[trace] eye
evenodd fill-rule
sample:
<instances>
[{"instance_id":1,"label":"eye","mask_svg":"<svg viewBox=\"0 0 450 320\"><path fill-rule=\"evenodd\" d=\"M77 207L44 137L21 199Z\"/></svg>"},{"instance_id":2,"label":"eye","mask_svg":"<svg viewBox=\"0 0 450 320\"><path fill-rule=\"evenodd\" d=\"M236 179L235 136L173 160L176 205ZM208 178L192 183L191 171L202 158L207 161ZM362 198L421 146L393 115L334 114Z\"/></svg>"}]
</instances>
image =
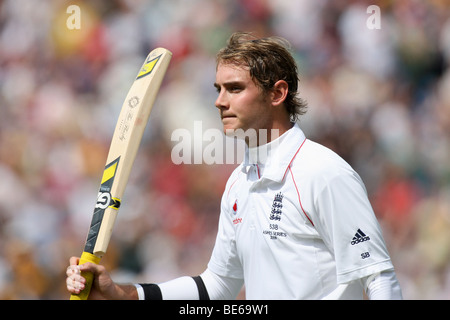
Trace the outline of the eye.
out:
<instances>
[{"instance_id":1,"label":"eye","mask_svg":"<svg viewBox=\"0 0 450 320\"><path fill-rule=\"evenodd\" d=\"M242 91L242 87L238 86L234 86L230 87L229 91L232 93L238 93Z\"/></svg>"}]
</instances>

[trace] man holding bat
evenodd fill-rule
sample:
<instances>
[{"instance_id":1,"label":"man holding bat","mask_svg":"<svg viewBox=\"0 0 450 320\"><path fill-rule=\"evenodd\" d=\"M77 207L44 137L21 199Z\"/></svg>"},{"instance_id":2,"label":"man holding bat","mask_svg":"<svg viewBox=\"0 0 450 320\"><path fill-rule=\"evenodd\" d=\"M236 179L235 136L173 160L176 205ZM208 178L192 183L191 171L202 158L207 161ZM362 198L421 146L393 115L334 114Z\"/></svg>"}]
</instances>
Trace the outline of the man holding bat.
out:
<instances>
[{"instance_id":1,"label":"man holding bat","mask_svg":"<svg viewBox=\"0 0 450 320\"><path fill-rule=\"evenodd\" d=\"M370 204L361 178L345 161L332 151L308 139L294 121L305 112L306 104L297 96L298 76L295 62L288 50L288 43L283 39L274 37L258 39L244 33L234 33L226 46L218 53L215 86L219 95L215 103L219 111L226 133L256 131L256 139L245 138L247 144L244 161L231 174L222 197L218 232L211 258L205 271L197 277L185 276L159 284L116 284L103 266L92 263L78 264L80 258L72 257L67 272L67 289L76 296L84 289L86 282L80 271L93 273L95 278L89 299L235 299L245 282L246 299L363 299L363 291L371 299L402 299L401 290L377 220Z\"/></svg>"}]
</instances>

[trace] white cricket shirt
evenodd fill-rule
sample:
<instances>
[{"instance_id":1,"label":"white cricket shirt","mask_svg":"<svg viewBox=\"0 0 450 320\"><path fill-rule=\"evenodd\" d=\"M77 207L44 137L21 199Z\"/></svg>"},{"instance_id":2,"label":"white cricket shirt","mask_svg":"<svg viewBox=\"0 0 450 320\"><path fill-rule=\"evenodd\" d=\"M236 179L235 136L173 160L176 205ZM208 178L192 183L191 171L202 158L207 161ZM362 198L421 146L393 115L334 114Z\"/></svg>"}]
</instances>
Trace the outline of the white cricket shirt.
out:
<instances>
[{"instance_id":1,"label":"white cricket shirt","mask_svg":"<svg viewBox=\"0 0 450 320\"><path fill-rule=\"evenodd\" d=\"M222 198L218 232L214 249L207 268L221 276L244 279L247 299L362 299L362 285L358 279L393 267L382 236L381 230L368 199L364 185L357 173L341 158L331 150L306 138L296 123L289 131L265 146L253 149L247 149L244 162L236 168L229 178ZM255 151L267 151L267 158L263 157L253 163Z\"/></svg>"}]
</instances>

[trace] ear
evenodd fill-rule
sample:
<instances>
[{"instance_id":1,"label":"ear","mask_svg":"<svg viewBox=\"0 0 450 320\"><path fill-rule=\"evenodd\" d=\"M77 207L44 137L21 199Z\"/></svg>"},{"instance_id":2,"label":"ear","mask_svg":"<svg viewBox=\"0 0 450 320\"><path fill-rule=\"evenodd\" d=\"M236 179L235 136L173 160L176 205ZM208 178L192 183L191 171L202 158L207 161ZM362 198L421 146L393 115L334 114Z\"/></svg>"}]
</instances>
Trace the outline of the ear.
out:
<instances>
[{"instance_id":1,"label":"ear","mask_svg":"<svg viewBox=\"0 0 450 320\"><path fill-rule=\"evenodd\" d=\"M278 80L274 85L272 89L272 105L274 106L278 106L282 104L285 100L287 96L288 92L288 86L287 82L283 80Z\"/></svg>"}]
</instances>

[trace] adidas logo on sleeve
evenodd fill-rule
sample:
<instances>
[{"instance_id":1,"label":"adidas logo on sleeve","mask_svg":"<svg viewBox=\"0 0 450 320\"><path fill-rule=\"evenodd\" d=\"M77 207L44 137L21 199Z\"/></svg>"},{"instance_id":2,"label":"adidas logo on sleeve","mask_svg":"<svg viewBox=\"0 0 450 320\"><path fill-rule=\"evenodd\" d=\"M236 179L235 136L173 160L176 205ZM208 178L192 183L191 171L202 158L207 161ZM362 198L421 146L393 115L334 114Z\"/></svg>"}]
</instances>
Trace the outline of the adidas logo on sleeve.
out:
<instances>
[{"instance_id":1,"label":"adidas logo on sleeve","mask_svg":"<svg viewBox=\"0 0 450 320\"><path fill-rule=\"evenodd\" d=\"M369 241L370 239L370 237L365 234L361 229L358 229L356 233L351 242L351 245L355 245L362 242Z\"/></svg>"}]
</instances>

